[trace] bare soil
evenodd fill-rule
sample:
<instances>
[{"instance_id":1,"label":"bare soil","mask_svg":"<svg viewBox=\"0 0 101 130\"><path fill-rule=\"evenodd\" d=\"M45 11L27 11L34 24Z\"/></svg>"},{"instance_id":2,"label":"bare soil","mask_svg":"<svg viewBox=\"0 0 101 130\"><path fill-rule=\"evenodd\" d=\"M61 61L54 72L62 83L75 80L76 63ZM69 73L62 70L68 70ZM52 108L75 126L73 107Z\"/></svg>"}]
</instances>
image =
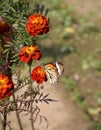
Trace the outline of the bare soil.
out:
<instances>
[{"instance_id":1,"label":"bare soil","mask_svg":"<svg viewBox=\"0 0 101 130\"><path fill-rule=\"evenodd\" d=\"M55 102L50 102L50 104L49 105L45 103L41 103L37 104L39 106L40 110L40 114L46 117L48 121L48 128L47 130L90 130L91 126L90 127L90 122L85 115L82 110L78 107L76 103L71 101L70 96L70 95L66 93L68 92L64 93L66 92L60 87L62 86L53 87L47 86L43 89L44 93L50 93L49 98L51 98L59 101ZM24 130L31 130L29 119L29 116L25 116L24 112L21 116L22 121L24 128ZM37 121L35 123L35 130L46 130L47 125L47 122L43 119L41 123L39 125L39 119L37 119ZM14 112L10 114L11 124L12 128L14 128L14 130L19 130L19 126L17 124L17 120Z\"/></svg>"}]
</instances>

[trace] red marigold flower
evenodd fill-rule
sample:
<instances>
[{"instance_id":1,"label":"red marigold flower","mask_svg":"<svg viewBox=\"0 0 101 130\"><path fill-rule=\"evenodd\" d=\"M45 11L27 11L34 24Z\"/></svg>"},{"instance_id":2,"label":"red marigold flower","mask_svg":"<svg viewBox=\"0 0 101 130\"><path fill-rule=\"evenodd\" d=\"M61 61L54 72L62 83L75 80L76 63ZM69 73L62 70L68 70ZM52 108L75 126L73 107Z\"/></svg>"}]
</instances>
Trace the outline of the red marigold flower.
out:
<instances>
[{"instance_id":1,"label":"red marigold flower","mask_svg":"<svg viewBox=\"0 0 101 130\"><path fill-rule=\"evenodd\" d=\"M32 62L32 60L39 60L41 58L41 54L40 49L36 46L30 45L32 46L26 46L21 49L18 55L20 59L22 62L26 62L27 63Z\"/></svg>"},{"instance_id":2,"label":"red marigold flower","mask_svg":"<svg viewBox=\"0 0 101 130\"><path fill-rule=\"evenodd\" d=\"M8 76L4 75L1 73L0 74L0 100L3 98L8 97L13 93L11 92L14 88L14 84L13 84L12 80L9 79Z\"/></svg>"},{"instance_id":3,"label":"red marigold flower","mask_svg":"<svg viewBox=\"0 0 101 130\"><path fill-rule=\"evenodd\" d=\"M0 35L2 35L9 32L10 31L10 27L9 24L3 21L0 21Z\"/></svg>"},{"instance_id":4,"label":"red marigold flower","mask_svg":"<svg viewBox=\"0 0 101 130\"><path fill-rule=\"evenodd\" d=\"M29 35L33 36L33 37L37 35L41 35L48 32L49 30L49 19L44 16L43 16L39 14L34 14L30 15L26 23L26 31L27 31Z\"/></svg>"},{"instance_id":5,"label":"red marigold flower","mask_svg":"<svg viewBox=\"0 0 101 130\"><path fill-rule=\"evenodd\" d=\"M41 66L38 66L32 70L31 77L32 80L35 81L40 84L44 82L42 81L46 81L47 80L45 71L44 70Z\"/></svg>"}]
</instances>

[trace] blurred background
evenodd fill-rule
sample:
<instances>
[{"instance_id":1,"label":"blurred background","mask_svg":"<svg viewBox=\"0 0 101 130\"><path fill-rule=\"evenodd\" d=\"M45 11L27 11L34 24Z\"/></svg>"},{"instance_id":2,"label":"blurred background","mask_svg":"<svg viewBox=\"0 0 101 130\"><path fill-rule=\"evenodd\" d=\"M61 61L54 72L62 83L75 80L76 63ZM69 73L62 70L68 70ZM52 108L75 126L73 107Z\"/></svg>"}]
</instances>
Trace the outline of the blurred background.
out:
<instances>
[{"instance_id":1,"label":"blurred background","mask_svg":"<svg viewBox=\"0 0 101 130\"><path fill-rule=\"evenodd\" d=\"M59 103L50 104L47 116L49 120L50 125L49 126L49 130L60 130L58 129L65 130L101 130L101 19L100 15L101 11L101 1L99 0L57 0L45 1L42 2L50 9L48 16L50 17L50 23L51 25L49 34L50 36L50 40L44 41L42 44L44 56L44 61L56 60L61 62L64 64L65 70L62 76L61 76L59 84L54 88L50 88L50 96L53 94L55 98L59 100ZM47 112L47 106L45 106L46 110Z\"/></svg>"},{"instance_id":2,"label":"blurred background","mask_svg":"<svg viewBox=\"0 0 101 130\"><path fill-rule=\"evenodd\" d=\"M50 18L50 26L49 39L43 40L40 43L41 48L43 56L42 58L42 62L59 61L63 63L65 70L63 74L60 78L60 80L57 86L47 86L44 91L47 93L50 93L50 97L59 101L57 102L53 102L48 105L44 103L39 105L41 110L40 113L47 117L49 123L48 130L101 130L101 15L100 17L101 9L101 0L50 0L52 1L46 0L38 0L37 2L44 5L46 9L49 8L49 12L47 16ZM39 126L37 121L35 124L37 130L45 130L45 122L43 121ZM26 130L30 129L30 128L27 122L27 116L23 124ZM31 7L33 7L32 1L31 1Z\"/></svg>"}]
</instances>

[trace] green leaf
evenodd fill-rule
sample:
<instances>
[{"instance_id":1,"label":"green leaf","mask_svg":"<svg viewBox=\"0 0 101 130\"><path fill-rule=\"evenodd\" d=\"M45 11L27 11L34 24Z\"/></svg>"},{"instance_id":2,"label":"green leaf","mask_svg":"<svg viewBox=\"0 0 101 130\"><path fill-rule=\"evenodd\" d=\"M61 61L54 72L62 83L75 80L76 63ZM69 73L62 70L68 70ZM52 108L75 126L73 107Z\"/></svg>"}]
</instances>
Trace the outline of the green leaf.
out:
<instances>
[{"instance_id":1,"label":"green leaf","mask_svg":"<svg viewBox=\"0 0 101 130\"><path fill-rule=\"evenodd\" d=\"M16 11L12 6L8 5L8 6L14 14L15 12L16 14Z\"/></svg>"}]
</instances>

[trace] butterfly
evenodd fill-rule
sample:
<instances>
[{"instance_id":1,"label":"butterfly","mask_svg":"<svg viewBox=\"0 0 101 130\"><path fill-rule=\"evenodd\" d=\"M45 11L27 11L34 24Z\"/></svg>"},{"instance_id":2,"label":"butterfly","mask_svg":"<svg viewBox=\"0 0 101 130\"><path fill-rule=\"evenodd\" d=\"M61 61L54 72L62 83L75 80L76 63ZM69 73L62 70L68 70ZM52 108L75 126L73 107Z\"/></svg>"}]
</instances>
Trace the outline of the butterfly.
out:
<instances>
[{"instance_id":1,"label":"butterfly","mask_svg":"<svg viewBox=\"0 0 101 130\"><path fill-rule=\"evenodd\" d=\"M51 84L52 84L52 85L57 83L59 80L60 75L63 73L64 69L64 67L62 63L58 62L53 62L51 63L51 62L46 64L42 64L42 66L46 74L47 81Z\"/></svg>"}]
</instances>

